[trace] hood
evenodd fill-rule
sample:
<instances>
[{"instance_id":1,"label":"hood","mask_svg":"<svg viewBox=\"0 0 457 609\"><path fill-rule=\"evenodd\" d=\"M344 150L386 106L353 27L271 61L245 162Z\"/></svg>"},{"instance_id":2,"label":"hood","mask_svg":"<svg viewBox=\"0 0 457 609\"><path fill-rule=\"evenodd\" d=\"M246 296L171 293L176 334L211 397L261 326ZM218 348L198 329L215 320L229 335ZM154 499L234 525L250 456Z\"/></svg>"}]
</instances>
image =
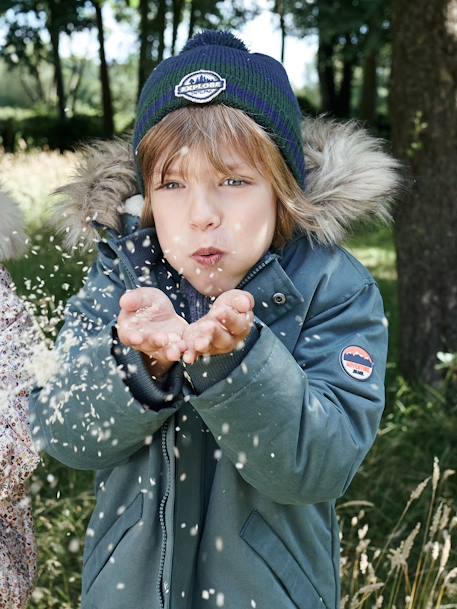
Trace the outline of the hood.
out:
<instances>
[{"instance_id":1,"label":"hood","mask_svg":"<svg viewBox=\"0 0 457 609\"><path fill-rule=\"evenodd\" d=\"M322 118L304 119L303 126L304 154L307 167L306 196L315 209L315 233L308 235L323 245L339 244L344 238L352 224L368 218L386 220L390 218L389 208L400 185L400 163L383 150L383 141L370 135L354 121L342 123ZM74 180L56 191L60 196L55 215L55 224L65 235L65 245L69 250L77 246L88 247L100 238L96 230L90 223L94 220L111 229L121 232L121 214L127 212L140 216L143 202L138 193L132 148L127 142L118 139L113 141L102 141L83 147L81 160Z\"/></svg>"},{"instance_id":2,"label":"hood","mask_svg":"<svg viewBox=\"0 0 457 609\"><path fill-rule=\"evenodd\" d=\"M8 194L3 190L0 189L0 261L4 261L20 257L24 254L27 247L27 238L24 229L24 221L22 213L16 201Z\"/></svg>"}]
</instances>

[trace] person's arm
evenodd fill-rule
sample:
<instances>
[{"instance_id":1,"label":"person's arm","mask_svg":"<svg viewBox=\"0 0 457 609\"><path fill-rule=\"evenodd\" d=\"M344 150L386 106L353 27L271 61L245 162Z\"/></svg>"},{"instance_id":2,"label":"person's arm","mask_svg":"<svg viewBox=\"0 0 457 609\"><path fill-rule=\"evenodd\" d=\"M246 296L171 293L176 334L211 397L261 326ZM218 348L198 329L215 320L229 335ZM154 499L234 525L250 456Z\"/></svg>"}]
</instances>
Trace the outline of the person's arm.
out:
<instances>
[{"instance_id":1,"label":"person's arm","mask_svg":"<svg viewBox=\"0 0 457 609\"><path fill-rule=\"evenodd\" d=\"M28 424L28 397L33 381L27 366L32 347L42 339L38 329L34 324L24 304L12 291L11 286L0 285L0 301L2 305L0 313L0 459L2 466L0 470L0 501L10 496L20 484L24 483L30 476L39 462L39 457L33 445Z\"/></svg>"},{"instance_id":2,"label":"person's arm","mask_svg":"<svg viewBox=\"0 0 457 609\"><path fill-rule=\"evenodd\" d=\"M179 407L182 379L177 375L170 390L164 391L152 378L140 353L122 346L117 338L116 325L120 297L125 290L115 259L101 252L82 290L68 301L66 320L56 342L57 371L43 387L36 387L32 393L30 403L33 436L38 446L60 461L72 467L82 469L103 469L119 464L151 440L152 436Z\"/></svg>"},{"instance_id":3,"label":"person's arm","mask_svg":"<svg viewBox=\"0 0 457 609\"><path fill-rule=\"evenodd\" d=\"M387 332L381 297L376 284L367 282L342 302L332 304L305 321L293 356L266 325L240 365L233 370L229 377L207 387L199 396L190 394L190 401L202 417L226 456L237 466L240 475L260 492L283 504L315 503L338 498L345 492L375 438L384 405L384 382L387 346ZM341 353L349 346L359 346L370 354L374 362L372 373L366 380L357 380L345 371L341 363ZM211 360L208 365L207 377L211 378Z\"/></svg>"}]
</instances>

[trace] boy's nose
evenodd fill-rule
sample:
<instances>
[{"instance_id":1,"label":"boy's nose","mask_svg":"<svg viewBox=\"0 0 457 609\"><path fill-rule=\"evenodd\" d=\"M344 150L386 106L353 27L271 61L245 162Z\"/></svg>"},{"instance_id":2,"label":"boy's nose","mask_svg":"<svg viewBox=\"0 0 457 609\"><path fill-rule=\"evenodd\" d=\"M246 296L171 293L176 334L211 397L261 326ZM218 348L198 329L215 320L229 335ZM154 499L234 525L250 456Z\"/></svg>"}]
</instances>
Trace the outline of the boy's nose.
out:
<instances>
[{"instance_id":1,"label":"boy's nose","mask_svg":"<svg viewBox=\"0 0 457 609\"><path fill-rule=\"evenodd\" d=\"M208 194L200 191L193 196L190 208L190 223L192 227L201 230L205 230L215 228L220 225L221 219L216 206L212 203Z\"/></svg>"}]
</instances>

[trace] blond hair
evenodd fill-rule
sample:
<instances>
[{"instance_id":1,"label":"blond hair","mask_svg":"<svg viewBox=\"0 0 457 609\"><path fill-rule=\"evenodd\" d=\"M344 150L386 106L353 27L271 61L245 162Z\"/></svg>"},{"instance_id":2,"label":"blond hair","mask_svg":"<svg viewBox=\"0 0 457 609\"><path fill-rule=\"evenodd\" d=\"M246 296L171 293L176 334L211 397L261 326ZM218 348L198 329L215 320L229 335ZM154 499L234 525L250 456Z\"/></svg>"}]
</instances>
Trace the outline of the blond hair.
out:
<instances>
[{"instance_id":1,"label":"blond hair","mask_svg":"<svg viewBox=\"0 0 457 609\"><path fill-rule=\"evenodd\" d=\"M168 169L174 161L181 156L184 165L181 170L186 171L185 164L190 155L182 151L203 153L218 172L225 173L230 172L220 155L220 146L222 142L229 150L235 150L251 165L270 182L278 202L276 224L272 245L276 248L282 248L288 243L297 229L309 233L316 230L313 209L274 142L264 129L242 111L235 108L219 104L203 107L186 107L178 109L168 114L146 134L139 146L140 163L145 185L145 204L141 220L142 227L154 226L151 201L151 183L153 174L157 169L157 162L161 163L159 170L163 181Z\"/></svg>"}]
</instances>

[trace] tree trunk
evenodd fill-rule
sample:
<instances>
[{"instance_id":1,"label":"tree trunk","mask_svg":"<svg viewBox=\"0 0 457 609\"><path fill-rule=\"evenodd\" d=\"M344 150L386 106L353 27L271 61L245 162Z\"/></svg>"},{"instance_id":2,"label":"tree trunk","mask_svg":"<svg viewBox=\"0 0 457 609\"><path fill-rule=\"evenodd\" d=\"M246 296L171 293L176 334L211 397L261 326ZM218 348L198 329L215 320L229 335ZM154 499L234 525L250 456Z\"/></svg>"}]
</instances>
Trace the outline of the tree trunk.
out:
<instances>
[{"instance_id":1,"label":"tree trunk","mask_svg":"<svg viewBox=\"0 0 457 609\"><path fill-rule=\"evenodd\" d=\"M350 117L351 113L352 81L353 83L353 72L355 64L355 60L345 58L343 65L342 78L337 100L336 115L342 118L346 118ZM350 45L349 36L346 36L347 44Z\"/></svg>"},{"instance_id":2,"label":"tree trunk","mask_svg":"<svg viewBox=\"0 0 457 609\"><path fill-rule=\"evenodd\" d=\"M188 39L190 39L193 35L195 27L196 21L196 0L191 0L190 7L189 22L188 35Z\"/></svg>"},{"instance_id":3,"label":"tree trunk","mask_svg":"<svg viewBox=\"0 0 457 609\"><path fill-rule=\"evenodd\" d=\"M156 19L158 38L157 63L159 63L163 60L165 47L165 40L166 18L166 0L159 0L157 8L157 14Z\"/></svg>"},{"instance_id":4,"label":"tree trunk","mask_svg":"<svg viewBox=\"0 0 457 609\"><path fill-rule=\"evenodd\" d=\"M172 6L173 10L172 36L171 51L171 55L175 55L175 51L178 29L179 25L181 21L184 2L183 0L173 0Z\"/></svg>"},{"instance_id":5,"label":"tree trunk","mask_svg":"<svg viewBox=\"0 0 457 609\"><path fill-rule=\"evenodd\" d=\"M359 118L369 124L373 124L376 119L377 95L377 66L378 56L376 50L370 50L367 54L364 60L363 69L363 75L361 96L359 108Z\"/></svg>"},{"instance_id":6,"label":"tree trunk","mask_svg":"<svg viewBox=\"0 0 457 609\"><path fill-rule=\"evenodd\" d=\"M101 7L98 1L92 0L95 9L98 34L100 67L100 79L102 91L103 118L104 126L104 133L105 137L110 139L114 137L114 130L113 109L111 92L109 78L108 66L106 61L104 39L104 32L102 12Z\"/></svg>"},{"instance_id":7,"label":"tree trunk","mask_svg":"<svg viewBox=\"0 0 457 609\"><path fill-rule=\"evenodd\" d=\"M144 83L152 69L152 42L151 23L149 7L149 0L140 0L139 6L140 16L140 47L138 73L138 99L139 97Z\"/></svg>"},{"instance_id":8,"label":"tree trunk","mask_svg":"<svg viewBox=\"0 0 457 609\"><path fill-rule=\"evenodd\" d=\"M457 12L454 0L418 0L412 3L408 0L394 0L394 42L391 104L394 150L397 156L409 162L415 182L407 201L400 201L395 212L395 240L397 251L398 282L400 302L400 369L408 380L434 383L439 380L439 373L435 369L437 351L457 352L457 206L455 200L457 189L457 126L455 101L457 97Z\"/></svg>"},{"instance_id":9,"label":"tree trunk","mask_svg":"<svg viewBox=\"0 0 457 609\"><path fill-rule=\"evenodd\" d=\"M33 103L40 102L46 102L44 91L42 84L39 70L36 65L30 61L27 64L27 69L29 73L33 80L34 85L33 89L28 85L26 81L26 77L21 75L20 78L21 83L26 93L30 98Z\"/></svg>"},{"instance_id":10,"label":"tree trunk","mask_svg":"<svg viewBox=\"0 0 457 609\"><path fill-rule=\"evenodd\" d=\"M19 77L22 87L32 103L37 103L37 101L41 101L34 88L30 86L27 82L27 77L20 73Z\"/></svg>"},{"instance_id":11,"label":"tree trunk","mask_svg":"<svg viewBox=\"0 0 457 609\"><path fill-rule=\"evenodd\" d=\"M45 96L44 89L42 84L40 71L36 65L31 66L31 72L34 77L37 88L37 93L39 101L43 102L44 103L47 101Z\"/></svg>"},{"instance_id":12,"label":"tree trunk","mask_svg":"<svg viewBox=\"0 0 457 609\"><path fill-rule=\"evenodd\" d=\"M335 72L334 68L333 59L334 46L333 43L325 41L320 36L319 43L318 54L317 58L319 82L321 101L321 111L334 113L336 106Z\"/></svg>"},{"instance_id":13,"label":"tree trunk","mask_svg":"<svg viewBox=\"0 0 457 609\"><path fill-rule=\"evenodd\" d=\"M69 96L69 101L71 98L71 111L73 116L77 110L78 92L80 88L87 60L84 58L79 61L79 63L76 68L75 73L75 81L70 91Z\"/></svg>"},{"instance_id":14,"label":"tree trunk","mask_svg":"<svg viewBox=\"0 0 457 609\"><path fill-rule=\"evenodd\" d=\"M59 50L60 33L53 14L52 3L51 4L49 15L48 24L47 24L50 37L54 69L54 76L56 87L59 117L61 121L65 121L66 117L66 101L62 65Z\"/></svg>"},{"instance_id":15,"label":"tree trunk","mask_svg":"<svg viewBox=\"0 0 457 609\"><path fill-rule=\"evenodd\" d=\"M284 0L276 0L276 5L275 9L279 16L281 36L281 62L284 63L285 55L285 49L286 31L284 11Z\"/></svg>"}]
</instances>

